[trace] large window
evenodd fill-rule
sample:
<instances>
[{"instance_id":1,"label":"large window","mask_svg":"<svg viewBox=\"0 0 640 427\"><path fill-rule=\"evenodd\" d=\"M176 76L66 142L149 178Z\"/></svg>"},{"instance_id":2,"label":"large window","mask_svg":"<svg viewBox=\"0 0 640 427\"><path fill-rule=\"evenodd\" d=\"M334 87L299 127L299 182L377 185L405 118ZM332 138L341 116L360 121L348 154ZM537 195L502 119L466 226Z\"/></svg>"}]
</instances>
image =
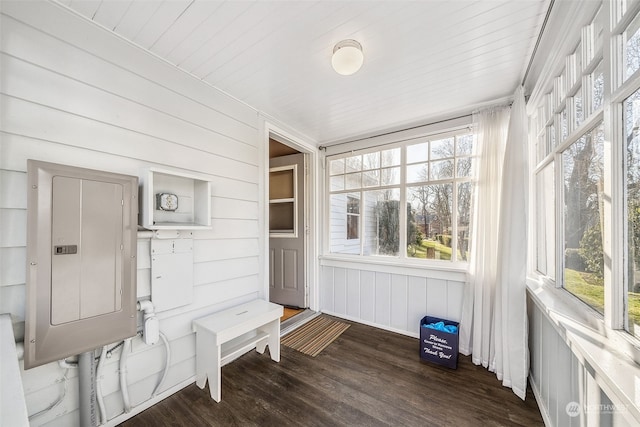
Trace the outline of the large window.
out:
<instances>
[{"instance_id":1,"label":"large window","mask_svg":"<svg viewBox=\"0 0 640 427\"><path fill-rule=\"evenodd\" d=\"M604 2L589 24L581 30L579 41L564 61L565 69L551 83L547 83L548 93L539 98L531 122L536 155L533 166L535 245L533 270L587 305L585 310L594 314L599 313L610 328L625 330L640 338L640 6L635 2Z\"/></svg>"},{"instance_id":2,"label":"large window","mask_svg":"<svg viewBox=\"0 0 640 427\"><path fill-rule=\"evenodd\" d=\"M417 140L379 150L330 157L328 170L330 223L330 252L335 254L376 255L449 261L467 261L469 254L469 224L473 188L471 176L473 137L468 131Z\"/></svg>"},{"instance_id":3,"label":"large window","mask_svg":"<svg viewBox=\"0 0 640 427\"><path fill-rule=\"evenodd\" d=\"M603 69L603 32L599 13L589 25L582 30L580 43L567 57L564 71L554 79L551 91L546 95L537 111L536 126L538 150L537 165L535 169L535 194L536 248L535 269L540 273L600 313L604 313L604 257L603 253L604 213L604 128L602 121L605 84Z\"/></svg>"}]
</instances>

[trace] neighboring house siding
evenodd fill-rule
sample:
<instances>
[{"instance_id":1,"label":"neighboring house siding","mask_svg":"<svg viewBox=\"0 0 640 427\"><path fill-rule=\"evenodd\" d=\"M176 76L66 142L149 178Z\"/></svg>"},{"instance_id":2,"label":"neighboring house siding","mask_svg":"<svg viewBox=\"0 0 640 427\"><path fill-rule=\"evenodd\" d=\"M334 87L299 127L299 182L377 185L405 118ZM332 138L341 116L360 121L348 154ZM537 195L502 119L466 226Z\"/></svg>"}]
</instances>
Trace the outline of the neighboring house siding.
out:
<instances>
[{"instance_id":1,"label":"neighboring house siding","mask_svg":"<svg viewBox=\"0 0 640 427\"><path fill-rule=\"evenodd\" d=\"M11 313L18 338L22 337L25 317L26 225L26 174L27 158L139 176L144 169L151 166L199 174L212 181L212 229L194 232L194 304L158 314L161 329L171 342L172 358L164 389L182 384L195 375L195 339L190 327L192 319L262 295L262 225L258 217L262 204L260 147L263 143L256 111L191 77L103 29L51 2L1 2L1 26L0 166L0 312ZM162 372L165 352L162 344L147 346L137 337L128 360L129 386L132 405L137 405L148 399ZM22 372L29 413L37 412L56 400L61 391L63 370L55 362ZM72 368L68 375L68 392L62 404L46 414L33 420L31 425L78 425L78 404L77 373ZM118 379L119 349L105 365L103 388L109 419L123 412ZM150 295L150 247L148 238L138 241L138 298Z\"/></svg>"},{"instance_id":2,"label":"neighboring house siding","mask_svg":"<svg viewBox=\"0 0 640 427\"><path fill-rule=\"evenodd\" d=\"M353 254L358 255L360 252L360 239L347 239L347 194L337 194L330 197L331 204L330 207L330 216L331 220L329 225L330 229L330 253Z\"/></svg>"},{"instance_id":3,"label":"neighboring house siding","mask_svg":"<svg viewBox=\"0 0 640 427\"><path fill-rule=\"evenodd\" d=\"M361 238L364 238L363 255L374 255L378 253L378 245L377 236L378 220L376 210L376 200L365 200L364 206L358 216L358 220L360 225L360 238L356 239L347 239L347 200L348 194L333 194L329 198L331 203L330 208L330 253L341 254L349 254L360 255L361 245Z\"/></svg>"}]
</instances>

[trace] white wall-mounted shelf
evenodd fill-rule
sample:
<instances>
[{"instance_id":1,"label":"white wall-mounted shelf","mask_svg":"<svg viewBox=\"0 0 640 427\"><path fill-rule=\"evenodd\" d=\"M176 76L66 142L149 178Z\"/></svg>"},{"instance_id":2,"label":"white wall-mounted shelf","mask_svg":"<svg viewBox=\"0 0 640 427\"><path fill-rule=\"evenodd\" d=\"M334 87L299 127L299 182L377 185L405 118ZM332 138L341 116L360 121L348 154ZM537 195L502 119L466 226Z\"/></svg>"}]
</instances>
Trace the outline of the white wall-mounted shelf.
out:
<instances>
[{"instance_id":1,"label":"white wall-mounted shelf","mask_svg":"<svg viewBox=\"0 0 640 427\"><path fill-rule=\"evenodd\" d=\"M194 230L211 228L211 182L198 176L153 168L145 169L141 177L141 182L143 189L143 195L141 199L140 218L141 225L148 229L189 229ZM174 211L163 210L158 207L156 201L156 194L165 193L175 194L178 199L178 208Z\"/></svg>"}]
</instances>

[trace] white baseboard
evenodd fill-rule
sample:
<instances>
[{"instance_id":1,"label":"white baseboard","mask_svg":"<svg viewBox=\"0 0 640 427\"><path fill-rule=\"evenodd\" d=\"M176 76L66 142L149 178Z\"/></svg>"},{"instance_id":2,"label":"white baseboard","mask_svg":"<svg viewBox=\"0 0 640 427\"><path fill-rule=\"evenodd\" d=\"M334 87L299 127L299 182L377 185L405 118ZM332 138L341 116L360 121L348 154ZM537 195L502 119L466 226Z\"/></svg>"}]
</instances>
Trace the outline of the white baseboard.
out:
<instances>
[{"instance_id":1,"label":"white baseboard","mask_svg":"<svg viewBox=\"0 0 640 427\"><path fill-rule=\"evenodd\" d=\"M323 315L324 314L363 324L388 331L415 338L420 338L419 333L415 333L404 330L398 329L368 321L359 318L353 317L339 313L336 313L329 311L322 310ZM416 324L416 328L420 325Z\"/></svg>"}]
</instances>

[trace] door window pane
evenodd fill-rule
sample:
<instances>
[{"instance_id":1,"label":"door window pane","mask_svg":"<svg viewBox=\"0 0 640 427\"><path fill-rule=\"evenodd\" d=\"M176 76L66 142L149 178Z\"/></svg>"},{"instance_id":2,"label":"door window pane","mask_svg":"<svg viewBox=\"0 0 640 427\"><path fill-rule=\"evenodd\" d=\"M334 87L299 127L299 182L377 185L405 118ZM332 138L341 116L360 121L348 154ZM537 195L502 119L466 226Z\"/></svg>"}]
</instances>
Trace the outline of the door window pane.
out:
<instances>
[{"instance_id":1,"label":"door window pane","mask_svg":"<svg viewBox=\"0 0 640 427\"><path fill-rule=\"evenodd\" d=\"M280 233L284 232L293 233L294 229L295 204L292 202L283 202L285 203L269 204L269 224L270 232L276 233Z\"/></svg>"},{"instance_id":2,"label":"door window pane","mask_svg":"<svg viewBox=\"0 0 640 427\"><path fill-rule=\"evenodd\" d=\"M269 183L269 200L280 199L294 198L294 183L296 179L296 170L293 168L289 168L284 170L271 171L269 174L270 185Z\"/></svg>"}]
</instances>

